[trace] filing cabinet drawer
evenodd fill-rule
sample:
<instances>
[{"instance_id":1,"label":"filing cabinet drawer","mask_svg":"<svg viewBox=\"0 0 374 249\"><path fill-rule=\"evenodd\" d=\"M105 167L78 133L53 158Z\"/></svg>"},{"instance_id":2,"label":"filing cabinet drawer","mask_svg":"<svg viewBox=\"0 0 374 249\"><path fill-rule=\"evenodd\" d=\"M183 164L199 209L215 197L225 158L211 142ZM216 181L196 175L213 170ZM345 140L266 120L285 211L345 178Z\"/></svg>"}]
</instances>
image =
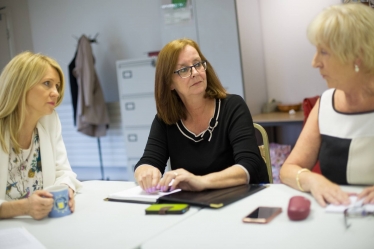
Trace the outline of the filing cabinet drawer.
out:
<instances>
[{"instance_id":1,"label":"filing cabinet drawer","mask_svg":"<svg viewBox=\"0 0 374 249\"><path fill-rule=\"evenodd\" d=\"M156 59L154 58L147 58L145 59L135 60L117 61L117 76L120 93L120 95L132 95L148 93L154 93L155 73L155 68L154 64Z\"/></svg>"},{"instance_id":2,"label":"filing cabinet drawer","mask_svg":"<svg viewBox=\"0 0 374 249\"><path fill-rule=\"evenodd\" d=\"M151 126L153 120L157 112L156 107L155 101L153 95L152 96L138 97L123 97L121 100L121 110L123 119L123 123L124 127L145 126Z\"/></svg>"},{"instance_id":3,"label":"filing cabinet drawer","mask_svg":"<svg viewBox=\"0 0 374 249\"><path fill-rule=\"evenodd\" d=\"M126 178L130 181L135 181L134 174L134 168L137 163L140 159L141 158L129 158L127 161L127 170L128 178Z\"/></svg>"},{"instance_id":4,"label":"filing cabinet drawer","mask_svg":"<svg viewBox=\"0 0 374 249\"><path fill-rule=\"evenodd\" d=\"M127 157L130 158L137 157L135 158L140 158L143 154L147 141L149 135L150 127L146 128L141 128L135 129L137 128L131 129L126 129L125 136L125 140L127 153Z\"/></svg>"}]
</instances>

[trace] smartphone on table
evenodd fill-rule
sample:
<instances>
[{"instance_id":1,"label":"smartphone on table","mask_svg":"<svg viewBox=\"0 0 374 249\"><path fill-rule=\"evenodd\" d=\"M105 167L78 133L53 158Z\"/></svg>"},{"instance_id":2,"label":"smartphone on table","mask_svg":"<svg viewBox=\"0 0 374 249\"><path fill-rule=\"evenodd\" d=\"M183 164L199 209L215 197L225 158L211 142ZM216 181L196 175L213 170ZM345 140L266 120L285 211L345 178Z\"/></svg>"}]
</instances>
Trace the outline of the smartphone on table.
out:
<instances>
[{"instance_id":1,"label":"smartphone on table","mask_svg":"<svg viewBox=\"0 0 374 249\"><path fill-rule=\"evenodd\" d=\"M275 217L282 212L282 208L280 207L259 207L257 208L245 217L243 218L243 222L248 223L257 223L264 224L269 222Z\"/></svg>"}]
</instances>

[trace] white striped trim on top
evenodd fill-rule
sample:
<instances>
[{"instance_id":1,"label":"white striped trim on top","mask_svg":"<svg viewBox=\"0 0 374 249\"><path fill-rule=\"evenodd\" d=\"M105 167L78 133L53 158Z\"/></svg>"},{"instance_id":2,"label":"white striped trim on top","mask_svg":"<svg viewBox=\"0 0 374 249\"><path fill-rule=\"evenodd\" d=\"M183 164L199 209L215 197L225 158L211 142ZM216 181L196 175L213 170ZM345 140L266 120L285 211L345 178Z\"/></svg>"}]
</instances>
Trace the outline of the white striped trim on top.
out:
<instances>
[{"instance_id":1,"label":"white striped trim on top","mask_svg":"<svg viewBox=\"0 0 374 249\"><path fill-rule=\"evenodd\" d=\"M218 101L218 111L215 110L215 115L216 115L214 127L210 126L211 122L214 117L214 116L210 119L208 128L204 131L197 135L194 134L194 133L187 129L182 120L180 120L184 128L185 129L193 135L195 136L195 138L201 137L201 139L200 140L196 140L192 138L188 135L184 133L178 123L178 121L176 124L179 130L182 134L183 135L189 139L195 142L200 142L204 140L203 138L204 134L208 131L210 134L208 141L210 142L211 138L212 138L212 134L214 130L218 125L218 121L220 110L221 101L219 98ZM215 109L216 107L217 105L215 105Z\"/></svg>"}]
</instances>

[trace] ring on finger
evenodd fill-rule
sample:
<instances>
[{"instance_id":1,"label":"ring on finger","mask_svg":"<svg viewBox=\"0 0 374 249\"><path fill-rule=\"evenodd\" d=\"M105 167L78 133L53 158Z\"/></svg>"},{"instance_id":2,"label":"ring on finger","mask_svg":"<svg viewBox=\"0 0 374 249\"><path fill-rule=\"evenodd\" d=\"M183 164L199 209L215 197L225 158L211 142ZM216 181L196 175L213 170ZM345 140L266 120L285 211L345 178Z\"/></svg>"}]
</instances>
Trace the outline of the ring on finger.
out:
<instances>
[{"instance_id":1,"label":"ring on finger","mask_svg":"<svg viewBox=\"0 0 374 249\"><path fill-rule=\"evenodd\" d=\"M173 172L176 178L178 175L178 173L177 172Z\"/></svg>"}]
</instances>

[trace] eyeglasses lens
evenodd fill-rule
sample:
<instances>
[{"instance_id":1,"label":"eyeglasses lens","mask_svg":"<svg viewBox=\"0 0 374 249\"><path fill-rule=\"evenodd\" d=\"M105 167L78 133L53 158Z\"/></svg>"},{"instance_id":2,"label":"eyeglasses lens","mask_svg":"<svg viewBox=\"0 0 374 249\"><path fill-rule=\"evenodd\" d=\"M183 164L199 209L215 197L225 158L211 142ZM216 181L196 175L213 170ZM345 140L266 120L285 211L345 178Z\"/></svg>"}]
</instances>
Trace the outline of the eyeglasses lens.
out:
<instances>
[{"instance_id":1,"label":"eyeglasses lens","mask_svg":"<svg viewBox=\"0 0 374 249\"><path fill-rule=\"evenodd\" d=\"M191 76L192 74L192 67L194 67L198 72L202 72L206 70L206 62L199 62L193 65L194 66L187 67L180 69L177 71L180 77L185 78L187 78Z\"/></svg>"}]
</instances>

